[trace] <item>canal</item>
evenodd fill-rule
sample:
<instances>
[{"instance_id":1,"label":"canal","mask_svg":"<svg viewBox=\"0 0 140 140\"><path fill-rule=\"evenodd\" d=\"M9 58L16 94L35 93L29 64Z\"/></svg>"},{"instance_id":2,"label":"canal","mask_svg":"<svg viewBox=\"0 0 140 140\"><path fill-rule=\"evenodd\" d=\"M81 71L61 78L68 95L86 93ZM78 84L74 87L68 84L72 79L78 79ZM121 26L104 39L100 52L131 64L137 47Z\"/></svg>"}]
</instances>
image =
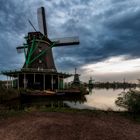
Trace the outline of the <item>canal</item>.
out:
<instances>
[{"instance_id":1,"label":"canal","mask_svg":"<svg viewBox=\"0 0 140 140\"><path fill-rule=\"evenodd\" d=\"M86 109L95 110L93 109L102 110L108 110L119 111L123 111L126 109L116 106L115 101L119 95L120 94L124 92L124 89L115 89L117 90L109 89L93 89L88 95L82 96L74 96L66 97L60 96L56 97L36 98L29 98L21 99L10 101L4 104L4 106L8 109L12 109L19 110L31 107L38 107L36 108L43 107L64 107L80 109ZM126 89L125 92L129 90L127 89Z\"/></svg>"},{"instance_id":2,"label":"canal","mask_svg":"<svg viewBox=\"0 0 140 140\"><path fill-rule=\"evenodd\" d=\"M90 93L89 95L85 95L86 101L83 103L81 103L77 101L76 103L67 101L65 103L72 108L85 109L90 109L107 110L120 111L124 111L125 109L121 107L119 107L115 104L115 100L119 97L120 94L124 94L123 93L128 91L128 89L124 90L125 89L114 89L116 90L112 89L93 89Z\"/></svg>"}]
</instances>

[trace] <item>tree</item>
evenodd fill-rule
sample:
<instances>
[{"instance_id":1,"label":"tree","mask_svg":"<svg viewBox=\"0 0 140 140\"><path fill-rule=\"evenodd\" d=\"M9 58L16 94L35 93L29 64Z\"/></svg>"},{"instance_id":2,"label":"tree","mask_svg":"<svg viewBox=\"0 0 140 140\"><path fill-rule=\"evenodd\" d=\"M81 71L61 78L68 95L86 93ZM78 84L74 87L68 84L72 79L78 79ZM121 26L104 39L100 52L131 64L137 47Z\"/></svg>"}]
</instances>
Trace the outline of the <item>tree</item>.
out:
<instances>
[{"instance_id":1,"label":"tree","mask_svg":"<svg viewBox=\"0 0 140 140\"><path fill-rule=\"evenodd\" d=\"M129 112L138 113L140 113L140 91L134 90L129 90L128 92L124 92L119 96L115 102L116 104L117 105L125 108L128 109Z\"/></svg>"}]
</instances>

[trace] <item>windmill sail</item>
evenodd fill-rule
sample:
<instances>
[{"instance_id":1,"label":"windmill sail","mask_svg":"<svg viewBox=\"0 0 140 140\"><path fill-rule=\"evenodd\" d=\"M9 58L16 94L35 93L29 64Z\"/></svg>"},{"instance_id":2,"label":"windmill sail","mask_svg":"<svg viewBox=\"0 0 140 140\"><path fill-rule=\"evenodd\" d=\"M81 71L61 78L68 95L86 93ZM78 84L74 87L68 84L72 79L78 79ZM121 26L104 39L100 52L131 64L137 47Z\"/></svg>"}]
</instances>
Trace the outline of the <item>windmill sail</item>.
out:
<instances>
[{"instance_id":1,"label":"windmill sail","mask_svg":"<svg viewBox=\"0 0 140 140\"><path fill-rule=\"evenodd\" d=\"M44 35L47 35L47 28L46 24L45 11L44 7L40 7L39 9L38 7L37 13L38 23L40 32Z\"/></svg>"},{"instance_id":2,"label":"windmill sail","mask_svg":"<svg viewBox=\"0 0 140 140\"><path fill-rule=\"evenodd\" d=\"M78 45L79 43L79 38L77 37L66 37L64 38L59 38L51 39L51 42L55 43L54 46L55 47L65 46L74 45ZM24 46L20 46L18 47L17 48L17 52L20 53L24 53L24 50L23 49L28 47Z\"/></svg>"},{"instance_id":3,"label":"windmill sail","mask_svg":"<svg viewBox=\"0 0 140 140\"><path fill-rule=\"evenodd\" d=\"M45 11L44 7L40 7L39 9L38 7L37 13L38 23L40 32L44 35L47 36L47 29L46 22ZM43 61L46 62L46 69L51 69L56 70L53 57L52 50L53 49L48 49L48 50L45 56L43 57ZM47 48L48 47L45 43L43 46L44 49L46 45Z\"/></svg>"},{"instance_id":4,"label":"windmill sail","mask_svg":"<svg viewBox=\"0 0 140 140\"><path fill-rule=\"evenodd\" d=\"M74 45L78 45L79 43L79 38L77 37L67 37L63 38L51 39L52 42L55 42L55 46L54 44L55 47L59 46L63 46Z\"/></svg>"}]
</instances>

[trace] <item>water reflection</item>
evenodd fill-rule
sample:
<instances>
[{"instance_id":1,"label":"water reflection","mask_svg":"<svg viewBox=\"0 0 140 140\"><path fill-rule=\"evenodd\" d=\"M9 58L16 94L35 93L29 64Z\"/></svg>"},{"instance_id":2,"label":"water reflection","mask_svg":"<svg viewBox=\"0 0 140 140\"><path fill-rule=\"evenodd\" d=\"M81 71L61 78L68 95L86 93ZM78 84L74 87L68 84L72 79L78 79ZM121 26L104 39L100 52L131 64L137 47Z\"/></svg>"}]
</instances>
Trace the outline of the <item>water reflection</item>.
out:
<instances>
[{"instance_id":1,"label":"water reflection","mask_svg":"<svg viewBox=\"0 0 140 140\"><path fill-rule=\"evenodd\" d=\"M120 111L124 111L125 109L121 107L116 106L115 101L119 95L119 94L123 92L125 90L120 89L115 90L111 89L92 89L94 90L90 90L90 94L85 96L86 100L87 101L82 104L79 104L78 102L75 104L71 102L66 102L69 106L73 108L86 109L93 109L108 110ZM129 90L128 89L126 90L125 91Z\"/></svg>"},{"instance_id":2,"label":"water reflection","mask_svg":"<svg viewBox=\"0 0 140 140\"><path fill-rule=\"evenodd\" d=\"M91 90L90 88L90 92L89 95L81 96L67 96L69 97L63 96L54 97L38 98L22 98L18 100L14 100L6 103L3 105L8 109L12 109L19 110L24 109L30 107L42 107L40 106L47 107L67 107L81 109L89 109L93 110L94 109L107 110L122 111L126 109L116 106L115 101L120 93L124 91L125 90L119 89L115 90L111 89L95 89ZM127 91L126 89L125 91Z\"/></svg>"},{"instance_id":3,"label":"water reflection","mask_svg":"<svg viewBox=\"0 0 140 140\"><path fill-rule=\"evenodd\" d=\"M105 89L94 89L92 93L93 94L91 94L87 96L86 95L87 102L85 104L89 106L93 106L99 109L107 110L109 109L118 111L116 110L124 110L123 108L116 106L115 101L120 93L124 90L120 89L115 90L111 89L107 90Z\"/></svg>"},{"instance_id":4,"label":"water reflection","mask_svg":"<svg viewBox=\"0 0 140 140\"><path fill-rule=\"evenodd\" d=\"M82 103L86 102L86 97L84 96L77 95L79 96L64 96L50 97L52 96L48 97L33 97L35 98L31 97L25 98L22 97L22 98L11 101L4 103L4 107L7 109L22 110L26 108L34 107L38 108L43 107L53 107L51 108L56 107L54 108L59 107L65 107L70 108L70 106L69 106L64 102L67 102L75 104L78 102L80 103L78 104L84 104Z\"/></svg>"}]
</instances>

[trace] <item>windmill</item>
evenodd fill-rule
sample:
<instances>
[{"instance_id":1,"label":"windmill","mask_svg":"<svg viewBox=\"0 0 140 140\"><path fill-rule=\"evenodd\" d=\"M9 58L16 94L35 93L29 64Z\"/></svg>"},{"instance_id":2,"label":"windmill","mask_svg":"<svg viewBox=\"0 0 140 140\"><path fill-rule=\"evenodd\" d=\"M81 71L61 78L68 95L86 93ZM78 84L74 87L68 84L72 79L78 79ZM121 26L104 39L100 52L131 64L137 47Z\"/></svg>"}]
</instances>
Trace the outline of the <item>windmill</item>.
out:
<instances>
[{"instance_id":1,"label":"windmill","mask_svg":"<svg viewBox=\"0 0 140 140\"><path fill-rule=\"evenodd\" d=\"M48 38L46 22L45 14L45 10L44 7L40 7L42 8L38 8L37 13L39 29L41 31L37 32L38 31L33 32L29 32L27 37L25 37L26 41L26 44L23 44L23 46L17 47L17 50L21 52L24 50L25 58L25 63L23 67L23 68L28 69L28 68L37 69L45 69L49 71L57 71L55 65L52 52L52 48L54 47L63 46L73 45L77 45L79 44L79 40L78 37L68 37L64 38L50 39Z\"/></svg>"},{"instance_id":2,"label":"windmill","mask_svg":"<svg viewBox=\"0 0 140 140\"><path fill-rule=\"evenodd\" d=\"M77 68L75 68L75 72L73 82L72 80L72 85L75 86L80 86L81 83L79 77L81 75L77 74Z\"/></svg>"},{"instance_id":3,"label":"windmill","mask_svg":"<svg viewBox=\"0 0 140 140\"><path fill-rule=\"evenodd\" d=\"M39 29L41 31L36 31L37 30L33 27L35 29L35 32L29 32L27 36L25 37L26 43L25 43L21 46L17 47L17 51L20 52L24 52L25 58L25 62L23 66L20 70L16 70L4 71L1 73L8 76L6 77L14 78L18 81L15 82L17 82L16 86L18 89L22 88L27 89L25 88L33 89L46 90L50 90L54 91L55 90L64 89L64 85L63 82L64 78L67 78L73 75L60 72L57 72L54 61L52 52L52 48L54 47L63 46L74 45L78 45L79 41L78 37L70 37L54 39L50 39L48 38L46 22L45 15L45 11L44 7L42 7L37 10ZM29 23L33 26L31 22Z\"/></svg>"}]
</instances>

